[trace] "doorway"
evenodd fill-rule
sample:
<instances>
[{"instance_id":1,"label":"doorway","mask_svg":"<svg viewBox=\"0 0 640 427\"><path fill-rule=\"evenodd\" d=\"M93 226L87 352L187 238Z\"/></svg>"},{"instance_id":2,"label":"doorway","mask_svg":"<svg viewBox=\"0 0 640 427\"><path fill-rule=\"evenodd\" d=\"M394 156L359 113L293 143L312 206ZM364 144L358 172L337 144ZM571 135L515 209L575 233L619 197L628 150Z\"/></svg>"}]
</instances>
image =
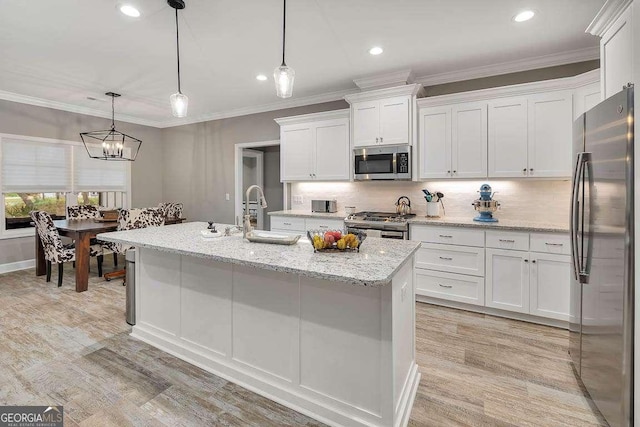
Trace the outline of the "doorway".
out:
<instances>
[{"instance_id":1,"label":"doorway","mask_svg":"<svg viewBox=\"0 0 640 427\"><path fill-rule=\"evenodd\" d=\"M242 220L246 206L245 196L247 188L254 184L259 186L263 189L267 205L267 209L261 209L258 204L256 192L251 193L248 209L252 226L261 230L270 230L270 220L268 213L284 209L285 186L280 181L280 149L279 140L274 141L266 141L236 144L235 149L235 210L236 224L242 224Z\"/></svg>"}]
</instances>

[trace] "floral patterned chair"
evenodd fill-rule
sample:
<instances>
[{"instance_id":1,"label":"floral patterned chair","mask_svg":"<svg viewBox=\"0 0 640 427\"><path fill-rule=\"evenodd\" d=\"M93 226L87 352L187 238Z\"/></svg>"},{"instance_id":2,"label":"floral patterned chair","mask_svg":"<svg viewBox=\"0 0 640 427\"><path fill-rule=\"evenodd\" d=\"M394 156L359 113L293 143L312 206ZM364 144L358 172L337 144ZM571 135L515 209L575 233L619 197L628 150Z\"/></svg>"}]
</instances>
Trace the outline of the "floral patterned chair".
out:
<instances>
[{"instance_id":1,"label":"floral patterned chair","mask_svg":"<svg viewBox=\"0 0 640 427\"><path fill-rule=\"evenodd\" d=\"M119 212L117 231L121 231L141 228L163 226L165 219L164 211L159 208L146 208L142 209L121 209ZM125 254L127 250L134 248L120 243L106 242L101 242L102 246L106 249L118 254ZM108 281L115 278L124 276L124 270L120 270L115 272L105 274L105 277Z\"/></svg>"},{"instance_id":2,"label":"floral patterned chair","mask_svg":"<svg viewBox=\"0 0 640 427\"><path fill-rule=\"evenodd\" d=\"M163 213L165 219L177 219L182 217L183 211L183 203L173 203L169 202L167 203L159 203L158 207Z\"/></svg>"},{"instance_id":3,"label":"floral patterned chair","mask_svg":"<svg viewBox=\"0 0 640 427\"><path fill-rule=\"evenodd\" d=\"M67 206L67 219L89 219L100 218L101 216L98 206L88 205L81 205L77 206Z\"/></svg>"},{"instance_id":4,"label":"floral patterned chair","mask_svg":"<svg viewBox=\"0 0 640 427\"><path fill-rule=\"evenodd\" d=\"M76 206L67 206L67 219L75 220L88 219L92 219L101 218L100 207L92 205L80 205ZM118 254L114 252L113 257L114 266L118 267ZM98 244L97 239L92 239L92 244Z\"/></svg>"},{"instance_id":5,"label":"floral patterned chair","mask_svg":"<svg viewBox=\"0 0 640 427\"><path fill-rule=\"evenodd\" d=\"M41 240L44 251L46 263L46 282L51 282L51 277L52 263L58 264L58 287L61 287L63 276L63 262L75 262L75 248L73 244L69 245L64 245L57 229L50 214L44 211L33 211L30 215L35 225L38 234ZM95 244L90 246L90 257L97 257L98 267L98 275L102 276L102 264L104 251L100 244Z\"/></svg>"}]
</instances>

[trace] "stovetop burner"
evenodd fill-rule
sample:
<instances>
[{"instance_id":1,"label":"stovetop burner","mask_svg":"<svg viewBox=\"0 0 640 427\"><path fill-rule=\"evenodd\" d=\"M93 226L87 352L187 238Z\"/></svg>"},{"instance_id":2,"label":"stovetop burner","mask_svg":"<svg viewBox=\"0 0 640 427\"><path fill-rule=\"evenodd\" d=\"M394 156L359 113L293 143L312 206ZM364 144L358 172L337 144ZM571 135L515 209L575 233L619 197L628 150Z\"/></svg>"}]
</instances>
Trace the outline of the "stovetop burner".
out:
<instances>
[{"instance_id":1,"label":"stovetop burner","mask_svg":"<svg viewBox=\"0 0 640 427\"><path fill-rule=\"evenodd\" d=\"M386 222L396 222L400 223L405 222L410 219L416 216L415 214L410 214L402 216L396 213L382 212L357 212L348 218L351 219L363 221Z\"/></svg>"}]
</instances>

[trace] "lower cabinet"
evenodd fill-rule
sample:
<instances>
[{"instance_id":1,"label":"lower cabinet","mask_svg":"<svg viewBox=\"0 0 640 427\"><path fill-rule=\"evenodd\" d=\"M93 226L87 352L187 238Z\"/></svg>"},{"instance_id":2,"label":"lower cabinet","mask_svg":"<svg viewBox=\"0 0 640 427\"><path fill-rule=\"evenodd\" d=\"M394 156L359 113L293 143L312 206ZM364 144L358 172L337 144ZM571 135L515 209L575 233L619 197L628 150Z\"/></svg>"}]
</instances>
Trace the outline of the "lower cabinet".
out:
<instances>
[{"instance_id":1,"label":"lower cabinet","mask_svg":"<svg viewBox=\"0 0 640 427\"><path fill-rule=\"evenodd\" d=\"M305 234L307 230L343 230L344 226L344 222L342 219L324 218L308 218L272 215L271 218L271 231L278 232L285 234Z\"/></svg>"},{"instance_id":2,"label":"lower cabinet","mask_svg":"<svg viewBox=\"0 0 640 427\"><path fill-rule=\"evenodd\" d=\"M415 273L416 293L422 295L470 304L479 305L484 305L484 278L480 277L436 271L421 269L416 269Z\"/></svg>"},{"instance_id":3,"label":"lower cabinet","mask_svg":"<svg viewBox=\"0 0 640 427\"><path fill-rule=\"evenodd\" d=\"M510 311L530 314L565 321L569 321L570 289L570 256L553 254L493 249L486 249L486 306Z\"/></svg>"}]
</instances>

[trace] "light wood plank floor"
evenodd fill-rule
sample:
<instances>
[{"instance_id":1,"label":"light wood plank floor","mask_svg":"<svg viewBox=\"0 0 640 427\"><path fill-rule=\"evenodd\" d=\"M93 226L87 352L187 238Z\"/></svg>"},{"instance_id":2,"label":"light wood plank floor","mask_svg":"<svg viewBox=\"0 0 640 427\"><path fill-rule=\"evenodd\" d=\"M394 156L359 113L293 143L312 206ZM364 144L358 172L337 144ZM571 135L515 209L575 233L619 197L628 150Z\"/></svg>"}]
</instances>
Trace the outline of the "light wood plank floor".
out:
<instances>
[{"instance_id":1,"label":"light wood plank floor","mask_svg":"<svg viewBox=\"0 0 640 427\"><path fill-rule=\"evenodd\" d=\"M92 275L88 292L77 294L73 286L73 270L68 265L62 289L35 276L33 269L0 275L0 404L64 405L66 426L99 426L194 426L217 425L242 426L320 426L317 422L129 337L130 328L124 321L125 290L120 281L106 282ZM567 331L418 303L417 308L417 357L422 377L410 422L411 426L605 426L594 413L573 376L567 354Z\"/></svg>"}]
</instances>

